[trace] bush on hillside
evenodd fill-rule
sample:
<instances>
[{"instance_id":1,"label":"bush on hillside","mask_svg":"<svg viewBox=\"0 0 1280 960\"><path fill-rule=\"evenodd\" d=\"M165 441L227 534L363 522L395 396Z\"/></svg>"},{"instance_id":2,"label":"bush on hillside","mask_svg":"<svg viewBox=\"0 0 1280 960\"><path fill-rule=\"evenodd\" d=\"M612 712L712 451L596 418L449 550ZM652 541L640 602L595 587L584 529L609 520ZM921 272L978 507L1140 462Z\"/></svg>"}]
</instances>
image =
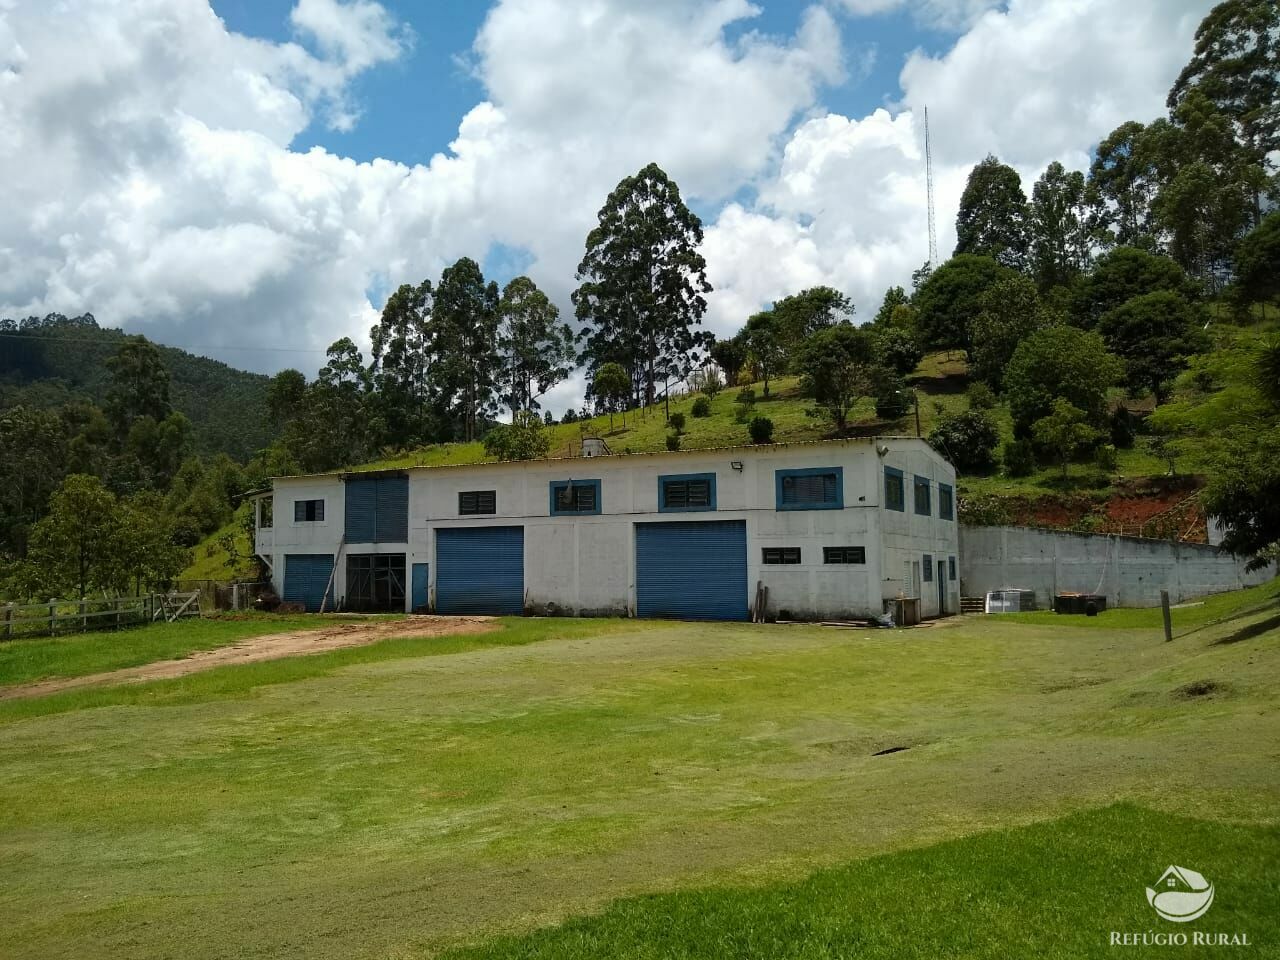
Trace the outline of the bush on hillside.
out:
<instances>
[{"instance_id":1,"label":"bush on hillside","mask_svg":"<svg viewBox=\"0 0 1280 960\"><path fill-rule=\"evenodd\" d=\"M666 436L666 449L673 452L681 450L681 437L675 433L671 433Z\"/></svg>"},{"instance_id":2,"label":"bush on hillside","mask_svg":"<svg viewBox=\"0 0 1280 960\"><path fill-rule=\"evenodd\" d=\"M761 416L756 416L749 422L749 433L752 442L756 444L765 444L772 443L774 425L771 419Z\"/></svg>"},{"instance_id":3,"label":"bush on hillside","mask_svg":"<svg viewBox=\"0 0 1280 960\"><path fill-rule=\"evenodd\" d=\"M668 423L673 429L677 435L683 432L686 424L686 418L683 412L673 412L668 418Z\"/></svg>"},{"instance_id":4,"label":"bush on hillside","mask_svg":"<svg viewBox=\"0 0 1280 960\"><path fill-rule=\"evenodd\" d=\"M994 392L986 383L976 382L971 385L966 392L967 401L970 410L989 410L994 408L996 404L996 398Z\"/></svg>"},{"instance_id":5,"label":"bush on hillside","mask_svg":"<svg viewBox=\"0 0 1280 960\"><path fill-rule=\"evenodd\" d=\"M711 414L711 405L710 398L706 396L698 396L692 405L691 414L694 418L708 418Z\"/></svg>"},{"instance_id":6,"label":"bush on hillside","mask_svg":"<svg viewBox=\"0 0 1280 960\"><path fill-rule=\"evenodd\" d=\"M1028 476L1034 472L1036 467L1033 445L1029 440L1025 439L1009 440L1003 445L1002 458L1006 475L1013 477L1023 477Z\"/></svg>"},{"instance_id":7,"label":"bush on hillside","mask_svg":"<svg viewBox=\"0 0 1280 960\"><path fill-rule=\"evenodd\" d=\"M960 474L979 474L992 472L996 465L996 451L999 441L999 433L994 419L986 412L979 410L969 410L943 419L929 435L928 442L952 463Z\"/></svg>"}]
</instances>

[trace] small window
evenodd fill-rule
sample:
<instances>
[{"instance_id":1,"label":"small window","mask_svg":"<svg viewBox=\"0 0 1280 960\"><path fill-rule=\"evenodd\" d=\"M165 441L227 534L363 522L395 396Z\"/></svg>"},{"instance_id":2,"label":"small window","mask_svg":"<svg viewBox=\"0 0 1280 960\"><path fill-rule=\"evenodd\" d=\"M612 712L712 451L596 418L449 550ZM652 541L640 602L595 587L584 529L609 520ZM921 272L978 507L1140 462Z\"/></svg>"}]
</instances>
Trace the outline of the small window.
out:
<instances>
[{"instance_id":1,"label":"small window","mask_svg":"<svg viewBox=\"0 0 1280 960\"><path fill-rule=\"evenodd\" d=\"M294 502L294 522L324 522L324 499L304 500Z\"/></svg>"},{"instance_id":2,"label":"small window","mask_svg":"<svg viewBox=\"0 0 1280 960\"><path fill-rule=\"evenodd\" d=\"M957 578L957 564L955 556L948 557L948 561L949 580L954 582Z\"/></svg>"},{"instance_id":3,"label":"small window","mask_svg":"<svg viewBox=\"0 0 1280 960\"><path fill-rule=\"evenodd\" d=\"M933 556L926 553L923 557L923 574L922 578L924 582L933 582Z\"/></svg>"},{"instance_id":4,"label":"small window","mask_svg":"<svg viewBox=\"0 0 1280 960\"><path fill-rule=\"evenodd\" d=\"M901 512L905 512L905 485L903 472L891 467L884 467L885 498L885 509Z\"/></svg>"},{"instance_id":5,"label":"small window","mask_svg":"<svg viewBox=\"0 0 1280 960\"><path fill-rule=\"evenodd\" d=\"M823 468L776 471L776 509L781 510L836 509L843 507L842 490L842 467Z\"/></svg>"},{"instance_id":6,"label":"small window","mask_svg":"<svg viewBox=\"0 0 1280 960\"><path fill-rule=\"evenodd\" d=\"M931 487L929 479L916 476L914 480L914 510L917 515L927 516L931 515Z\"/></svg>"},{"instance_id":7,"label":"small window","mask_svg":"<svg viewBox=\"0 0 1280 960\"><path fill-rule=\"evenodd\" d=\"M763 548L762 555L763 564L789 564L793 565L801 563L801 549L797 547L777 547L773 548Z\"/></svg>"},{"instance_id":8,"label":"small window","mask_svg":"<svg viewBox=\"0 0 1280 960\"><path fill-rule=\"evenodd\" d=\"M716 509L715 498L715 473L659 477L659 512L672 512L710 511Z\"/></svg>"},{"instance_id":9,"label":"small window","mask_svg":"<svg viewBox=\"0 0 1280 960\"><path fill-rule=\"evenodd\" d=\"M954 492L952 486L945 484L939 483L939 518L946 520L954 520Z\"/></svg>"},{"instance_id":10,"label":"small window","mask_svg":"<svg viewBox=\"0 0 1280 960\"><path fill-rule=\"evenodd\" d=\"M823 554L824 564L865 564L865 548L861 546L852 546L850 547L823 547Z\"/></svg>"},{"instance_id":11,"label":"small window","mask_svg":"<svg viewBox=\"0 0 1280 960\"><path fill-rule=\"evenodd\" d=\"M460 515L479 515L496 513L496 492L492 490L485 491L465 491L458 494L459 502L458 511Z\"/></svg>"},{"instance_id":12,"label":"small window","mask_svg":"<svg viewBox=\"0 0 1280 960\"><path fill-rule=\"evenodd\" d=\"M601 512L600 493L600 480L576 480L575 481L555 482L550 483L551 496L550 515L596 515Z\"/></svg>"}]
</instances>

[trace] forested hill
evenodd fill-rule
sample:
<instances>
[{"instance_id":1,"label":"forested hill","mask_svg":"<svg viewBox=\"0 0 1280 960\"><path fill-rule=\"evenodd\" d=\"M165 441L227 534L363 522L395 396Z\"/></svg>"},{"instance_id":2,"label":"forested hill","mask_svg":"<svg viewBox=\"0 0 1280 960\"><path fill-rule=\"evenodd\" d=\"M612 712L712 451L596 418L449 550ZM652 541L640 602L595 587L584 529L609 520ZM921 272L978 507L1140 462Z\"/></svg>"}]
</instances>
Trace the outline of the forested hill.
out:
<instances>
[{"instance_id":1,"label":"forested hill","mask_svg":"<svg viewBox=\"0 0 1280 960\"><path fill-rule=\"evenodd\" d=\"M91 313L72 318L53 313L45 318L28 318L21 321L0 320L0 410L20 404L30 407L50 409L75 401L89 401L100 406L105 402L110 377L105 361L119 350L127 336L122 330L100 327ZM269 377L236 369L221 362L187 353L179 349L157 345L171 378L170 391L173 406L191 421L195 452L202 455L224 453L243 463L275 439L265 407Z\"/></svg>"}]
</instances>

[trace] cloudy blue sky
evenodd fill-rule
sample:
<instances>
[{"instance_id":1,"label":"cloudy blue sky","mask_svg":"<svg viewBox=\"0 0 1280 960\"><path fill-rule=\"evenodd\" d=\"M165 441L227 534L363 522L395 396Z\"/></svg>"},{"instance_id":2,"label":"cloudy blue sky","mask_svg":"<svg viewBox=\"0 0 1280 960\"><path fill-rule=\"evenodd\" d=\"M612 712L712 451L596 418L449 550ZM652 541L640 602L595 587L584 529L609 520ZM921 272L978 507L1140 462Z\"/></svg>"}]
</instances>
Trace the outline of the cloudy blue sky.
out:
<instances>
[{"instance_id":1,"label":"cloudy blue sky","mask_svg":"<svg viewBox=\"0 0 1280 960\"><path fill-rule=\"evenodd\" d=\"M676 178L706 227L705 253L714 287L706 322L718 333L733 333L749 313L785 294L822 282L848 291L865 320L890 284L905 284L927 253L921 107L930 107L941 253L952 247L954 211L968 169L990 151L1018 168L1028 187L1051 159L1084 168L1094 143L1122 121L1157 117L1208 2L1185 0L757 0L437 0L0 0L0 316L93 311L101 321L264 372L291 365L313 375L328 343L346 334L363 343L390 287L431 277L460 256L473 256L499 281L526 272L566 309L584 238L603 199L620 178L655 160ZM556 411L581 393L573 381L550 397Z\"/></svg>"}]
</instances>

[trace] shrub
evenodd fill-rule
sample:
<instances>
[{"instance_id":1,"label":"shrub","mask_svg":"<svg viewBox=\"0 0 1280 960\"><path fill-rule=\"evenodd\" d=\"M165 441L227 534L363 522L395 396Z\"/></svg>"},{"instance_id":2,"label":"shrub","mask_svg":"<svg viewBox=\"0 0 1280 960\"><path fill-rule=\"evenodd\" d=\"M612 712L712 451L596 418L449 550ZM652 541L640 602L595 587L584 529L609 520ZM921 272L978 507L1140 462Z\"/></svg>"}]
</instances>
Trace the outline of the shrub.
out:
<instances>
[{"instance_id":1,"label":"shrub","mask_svg":"<svg viewBox=\"0 0 1280 960\"><path fill-rule=\"evenodd\" d=\"M928 442L952 463L961 474L989 473L996 466L996 451L999 440L999 433L995 422L989 414L981 410L969 410L943 419L929 435Z\"/></svg>"},{"instance_id":2,"label":"shrub","mask_svg":"<svg viewBox=\"0 0 1280 960\"><path fill-rule=\"evenodd\" d=\"M906 415L912 403L912 398L903 379L886 368L879 368L873 379L873 387L875 395L875 411L878 418L885 420L896 420Z\"/></svg>"},{"instance_id":3,"label":"shrub","mask_svg":"<svg viewBox=\"0 0 1280 960\"><path fill-rule=\"evenodd\" d=\"M709 396L699 396L694 402L692 406L691 413L694 418L708 418L711 414L711 404Z\"/></svg>"},{"instance_id":4,"label":"shrub","mask_svg":"<svg viewBox=\"0 0 1280 960\"><path fill-rule=\"evenodd\" d=\"M756 444L767 444L772 442L774 425L771 419L761 416L757 416L751 419L748 428L752 442Z\"/></svg>"},{"instance_id":5,"label":"shrub","mask_svg":"<svg viewBox=\"0 0 1280 960\"><path fill-rule=\"evenodd\" d=\"M681 446L681 437L675 433L671 433L666 436L666 449L669 451L678 451Z\"/></svg>"},{"instance_id":6,"label":"shrub","mask_svg":"<svg viewBox=\"0 0 1280 960\"><path fill-rule=\"evenodd\" d=\"M673 428L677 435L683 432L686 424L686 419L684 413L680 412L673 412L668 418L668 424Z\"/></svg>"},{"instance_id":7,"label":"shrub","mask_svg":"<svg viewBox=\"0 0 1280 960\"><path fill-rule=\"evenodd\" d=\"M1005 472L1008 476L1017 477L1027 476L1034 472L1036 467L1033 445L1028 439L1018 439L1005 442L1003 447L1002 456Z\"/></svg>"},{"instance_id":8,"label":"shrub","mask_svg":"<svg viewBox=\"0 0 1280 960\"><path fill-rule=\"evenodd\" d=\"M1138 420L1126 406L1118 406L1111 416L1109 422L1110 443L1119 449L1131 449L1134 445L1137 432Z\"/></svg>"},{"instance_id":9,"label":"shrub","mask_svg":"<svg viewBox=\"0 0 1280 960\"><path fill-rule=\"evenodd\" d=\"M878 362L901 374L908 374L914 371L924 355L924 351L915 337L910 331L898 328L887 328L878 332L875 337L875 346Z\"/></svg>"},{"instance_id":10,"label":"shrub","mask_svg":"<svg viewBox=\"0 0 1280 960\"><path fill-rule=\"evenodd\" d=\"M756 395L754 389L750 387L745 387L739 391L735 398L735 403L745 406L753 405L756 401Z\"/></svg>"},{"instance_id":11,"label":"shrub","mask_svg":"<svg viewBox=\"0 0 1280 960\"><path fill-rule=\"evenodd\" d=\"M718 370L714 367L709 367L703 374L701 385L701 390L709 397L713 397L719 393L724 387L724 382Z\"/></svg>"},{"instance_id":12,"label":"shrub","mask_svg":"<svg viewBox=\"0 0 1280 960\"><path fill-rule=\"evenodd\" d=\"M986 383L976 382L969 387L966 393L968 404L970 410L988 410L994 408L996 404L996 398L994 392Z\"/></svg>"},{"instance_id":13,"label":"shrub","mask_svg":"<svg viewBox=\"0 0 1280 960\"><path fill-rule=\"evenodd\" d=\"M1097 468L1105 473L1112 474L1116 472L1118 463L1116 447L1112 444L1102 444L1095 451L1094 457Z\"/></svg>"}]
</instances>

